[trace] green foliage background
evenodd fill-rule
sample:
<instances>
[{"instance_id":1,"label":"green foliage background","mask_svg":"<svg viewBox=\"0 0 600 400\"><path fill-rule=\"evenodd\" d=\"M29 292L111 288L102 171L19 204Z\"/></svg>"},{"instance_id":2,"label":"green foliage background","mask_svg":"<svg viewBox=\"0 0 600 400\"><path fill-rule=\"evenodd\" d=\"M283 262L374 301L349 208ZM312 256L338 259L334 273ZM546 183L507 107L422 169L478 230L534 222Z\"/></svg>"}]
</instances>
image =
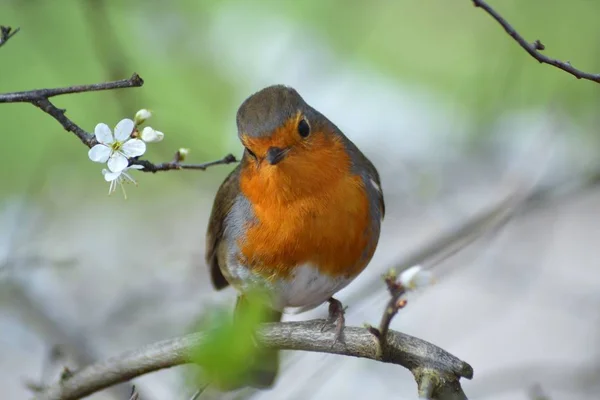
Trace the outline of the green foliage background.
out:
<instances>
[{"instance_id":1,"label":"green foliage background","mask_svg":"<svg viewBox=\"0 0 600 400\"><path fill-rule=\"evenodd\" d=\"M192 148L190 160L199 162L222 155L226 148L226 137L234 134L234 114L242 98L235 94L233 81L213 59L192 56L183 45L169 46L167 54L157 53L152 38L145 37L140 27L162 18L177 17L177 35L195 34L226 5L249 4L287 21L300 24L327 44L339 57L358 61L398 81L427 87L444 98L464 106L481 128L473 136L484 135L484 127L503 111L557 105L567 110L594 138L600 86L591 82L578 81L561 71L537 63L510 39L499 25L469 0L378 0L370 1L348 0L273 1L214 0L152 1L0 0L0 24L21 28L21 32L0 50L0 92L4 92L96 82L127 77L135 70L146 82L143 88L113 92L80 94L56 98L56 105L68 109L68 115L90 132L97 122L112 124L145 106L157 111L151 124L167 133L166 141L149 149L148 158L158 161L166 161L179 146ZM33 181L64 185L93 185L94 193L104 190L98 165L89 162L81 144L48 116L28 104L1 104L0 109L1 134L0 165L0 196L28 191ZM576 67L592 72L600 72L600 3L589 0L552 1L542 0L489 0L490 4L500 12L529 40L542 39L548 55L572 62ZM182 181L166 174L143 181L149 190L159 190ZM201 179L218 180L223 176L220 172Z\"/></svg>"}]
</instances>

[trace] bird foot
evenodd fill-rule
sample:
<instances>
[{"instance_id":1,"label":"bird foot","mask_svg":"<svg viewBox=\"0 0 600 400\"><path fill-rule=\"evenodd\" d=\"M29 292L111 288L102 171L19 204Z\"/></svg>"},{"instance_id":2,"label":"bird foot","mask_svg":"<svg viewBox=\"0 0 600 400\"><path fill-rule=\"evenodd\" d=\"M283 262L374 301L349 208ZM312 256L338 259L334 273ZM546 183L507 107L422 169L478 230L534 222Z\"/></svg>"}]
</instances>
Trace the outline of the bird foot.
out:
<instances>
[{"instance_id":1,"label":"bird foot","mask_svg":"<svg viewBox=\"0 0 600 400\"><path fill-rule=\"evenodd\" d=\"M328 300L329 304L329 313L328 318L321 328L322 333L330 325L335 324L335 335L332 347L338 342L342 342L343 330L345 326L345 313L346 307L344 307L340 301L332 297Z\"/></svg>"}]
</instances>

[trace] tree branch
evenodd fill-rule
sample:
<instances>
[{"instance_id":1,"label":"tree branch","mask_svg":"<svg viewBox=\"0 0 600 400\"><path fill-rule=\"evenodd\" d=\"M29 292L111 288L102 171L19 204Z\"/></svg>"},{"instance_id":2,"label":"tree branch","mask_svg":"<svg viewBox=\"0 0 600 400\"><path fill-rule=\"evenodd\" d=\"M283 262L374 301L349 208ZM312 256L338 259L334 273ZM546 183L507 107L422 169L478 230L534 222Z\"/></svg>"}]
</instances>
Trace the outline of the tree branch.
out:
<instances>
[{"instance_id":1,"label":"tree branch","mask_svg":"<svg viewBox=\"0 0 600 400\"><path fill-rule=\"evenodd\" d=\"M466 399L460 385L460 378L472 379L473 370L470 365L438 347L423 340L392 330L388 332L386 350L379 356L377 343L368 329L353 327L344 327L344 343L338 342L334 343L335 332L322 332L322 319L303 322L289 322L266 324L261 328L257 336L260 343L269 348L283 350L297 350L326 353L365 358L403 366L411 371L420 387L427 386L431 399ZM202 332L182 337L161 341L84 368L76 372L70 377L50 387L36 396L36 400L75 400L115 384L127 381L144 374L190 362L189 357L195 347L201 345L205 336Z\"/></svg>"},{"instance_id":2,"label":"tree branch","mask_svg":"<svg viewBox=\"0 0 600 400\"><path fill-rule=\"evenodd\" d=\"M60 95L127 88L141 87L145 81L135 72L130 78L114 81L94 84L70 86L61 88L43 89L0 94L0 103L31 103L58 121L64 129L74 134L89 149L98 143L94 135L86 131L66 116L66 110L56 107L48 98ZM130 165L135 164L143 166L142 172L153 172L187 169L198 170L204 170L212 166L237 162L236 158L230 153L221 159L201 164L184 164L178 151L173 161L155 164L147 160L139 159L130 159Z\"/></svg>"},{"instance_id":3,"label":"tree branch","mask_svg":"<svg viewBox=\"0 0 600 400\"><path fill-rule=\"evenodd\" d=\"M0 26L0 47L4 45L7 41L20 31L20 27L13 30L11 27L5 26Z\"/></svg>"},{"instance_id":4,"label":"tree branch","mask_svg":"<svg viewBox=\"0 0 600 400\"><path fill-rule=\"evenodd\" d=\"M199 164L182 164L176 152L176 155L173 161L159 164L154 164L145 160L135 160L130 163L133 164L141 165L145 168L141 171L156 173L154 172L184 169L197 170L205 170L209 167L219 165L233 163L237 162L237 159L232 154L228 154L221 159Z\"/></svg>"},{"instance_id":5,"label":"tree branch","mask_svg":"<svg viewBox=\"0 0 600 400\"><path fill-rule=\"evenodd\" d=\"M144 83L143 79L135 72L130 78L110 82L82 85L78 85L62 88L42 89L2 94L0 94L0 103L29 102L33 102L42 99L48 99L48 98L60 95L86 92L110 90L124 88L141 87Z\"/></svg>"},{"instance_id":6,"label":"tree branch","mask_svg":"<svg viewBox=\"0 0 600 400\"><path fill-rule=\"evenodd\" d=\"M521 36L504 18L483 0L472 0L475 7L481 8L485 11L502 26L507 33L530 55L541 63L551 65L568 73L574 76L578 79L583 79L592 81L600 84L600 74L593 74L582 71L572 66L570 62L557 60L546 56L540 52L546 48L538 39L532 43L530 43Z\"/></svg>"}]
</instances>

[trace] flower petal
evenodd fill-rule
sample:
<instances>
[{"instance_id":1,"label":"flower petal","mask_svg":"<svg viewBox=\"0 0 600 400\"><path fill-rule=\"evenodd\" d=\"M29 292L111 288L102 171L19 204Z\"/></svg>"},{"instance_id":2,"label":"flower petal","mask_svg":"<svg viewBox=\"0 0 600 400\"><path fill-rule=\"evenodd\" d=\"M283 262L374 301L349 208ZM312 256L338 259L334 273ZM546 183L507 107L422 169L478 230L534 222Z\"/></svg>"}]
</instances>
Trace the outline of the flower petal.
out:
<instances>
[{"instance_id":1,"label":"flower petal","mask_svg":"<svg viewBox=\"0 0 600 400\"><path fill-rule=\"evenodd\" d=\"M111 182L117 179L118 179L122 172L112 172L108 170L104 169L102 171L104 178L107 182Z\"/></svg>"},{"instance_id":2,"label":"flower petal","mask_svg":"<svg viewBox=\"0 0 600 400\"><path fill-rule=\"evenodd\" d=\"M125 156L129 157L133 157L140 156L144 154L146 150L146 144L142 140L136 139L131 139L124 143L121 149L121 151Z\"/></svg>"},{"instance_id":3,"label":"flower petal","mask_svg":"<svg viewBox=\"0 0 600 400\"><path fill-rule=\"evenodd\" d=\"M126 156L119 152L114 152L110 157L107 164L108 168L113 172L120 172L125 169L128 165L128 160Z\"/></svg>"},{"instance_id":4,"label":"flower petal","mask_svg":"<svg viewBox=\"0 0 600 400\"><path fill-rule=\"evenodd\" d=\"M144 169L144 166L138 164L134 164L130 166L126 169L135 169L139 170Z\"/></svg>"},{"instance_id":5,"label":"flower petal","mask_svg":"<svg viewBox=\"0 0 600 400\"><path fill-rule=\"evenodd\" d=\"M88 156L92 161L101 163L105 163L109 158L111 154L112 150L107 146L103 144L97 144L88 151Z\"/></svg>"},{"instance_id":6,"label":"flower petal","mask_svg":"<svg viewBox=\"0 0 600 400\"><path fill-rule=\"evenodd\" d=\"M135 126L134 122L130 119L123 119L116 125L114 135L116 140L120 141L124 141L128 139L133 131Z\"/></svg>"},{"instance_id":7,"label":"flower petal","mask_svg":"<svg viewBox=\"0 0 600 400\"><path fill-rule=\"evenodd\" d=\"M95 130L95 135L96 139L99 143L106 144L110 144L114 142L114 138L113 137L112 132L108 126L109 125L103 124L105 123L100 123L96 125Z\"/></svg>"}]
</instances>

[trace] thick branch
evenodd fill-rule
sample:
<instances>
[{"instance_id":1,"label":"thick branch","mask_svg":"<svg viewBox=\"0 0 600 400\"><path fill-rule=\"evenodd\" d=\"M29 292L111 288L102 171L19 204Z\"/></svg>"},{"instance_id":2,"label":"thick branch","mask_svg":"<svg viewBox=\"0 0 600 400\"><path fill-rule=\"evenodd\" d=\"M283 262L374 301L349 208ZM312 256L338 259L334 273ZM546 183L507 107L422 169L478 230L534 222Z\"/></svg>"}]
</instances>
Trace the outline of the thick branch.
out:
<instances>
[{"instance_id":1,"label":"thick branch","mask_svg":"<svg viewBox=\"0 0 600 400\"><path fill-rule=\"evenodd\" d=\"M564 71L574 76L578 79L584 79L600 83L600 74L593 74L582 71L572 66L568 61L566 62L551 58L544 55L540 51L545 49L545 46L538 40L532 43L530 43L521 36L505 19L483 0L472 0L475 7L481 8L485 11L502 26L505 30L524 50L541 63L551 65Z\"/></svg>"},{"instance_id":2,"label":"thick branch","mask_svg":"<svg viewBox=\"0 0 600 400\"><path fill-rule=\"evenodd\" d=\"M290 322L267 324L259 331L258 339L262 344L270 348L282 350L299 350L343 355L370 359L400 365L411 370L420 388L425 384L432 399L466 399L460 385L460 378L472 379L473 370L470 365L436 346L420 339L393 330L388 333L386 350L379 357L377 343L372 335L367 329L352 327L344 328L344 343L337 342L332 345L335 332L321 332L322 320L303 322ZM198 333L178 338L162 341L81 369L70 377L50 387L36 397L37 400L75 400L115 384L127 381L141 375L189 362L189 356L194 348L202 344L204 334Z\"/></svg>"},{"instance_id":3,"label":"thick branch","mask_svg":"<svg viewBox=\"0 0 600 400\"><path fill-rule=\"evenodd\" d=\"M0 47L4 45L7 41L20 31L20 27L13 30L11 27L4 26L0 26Z\"/></svg>"}]
</instances>

